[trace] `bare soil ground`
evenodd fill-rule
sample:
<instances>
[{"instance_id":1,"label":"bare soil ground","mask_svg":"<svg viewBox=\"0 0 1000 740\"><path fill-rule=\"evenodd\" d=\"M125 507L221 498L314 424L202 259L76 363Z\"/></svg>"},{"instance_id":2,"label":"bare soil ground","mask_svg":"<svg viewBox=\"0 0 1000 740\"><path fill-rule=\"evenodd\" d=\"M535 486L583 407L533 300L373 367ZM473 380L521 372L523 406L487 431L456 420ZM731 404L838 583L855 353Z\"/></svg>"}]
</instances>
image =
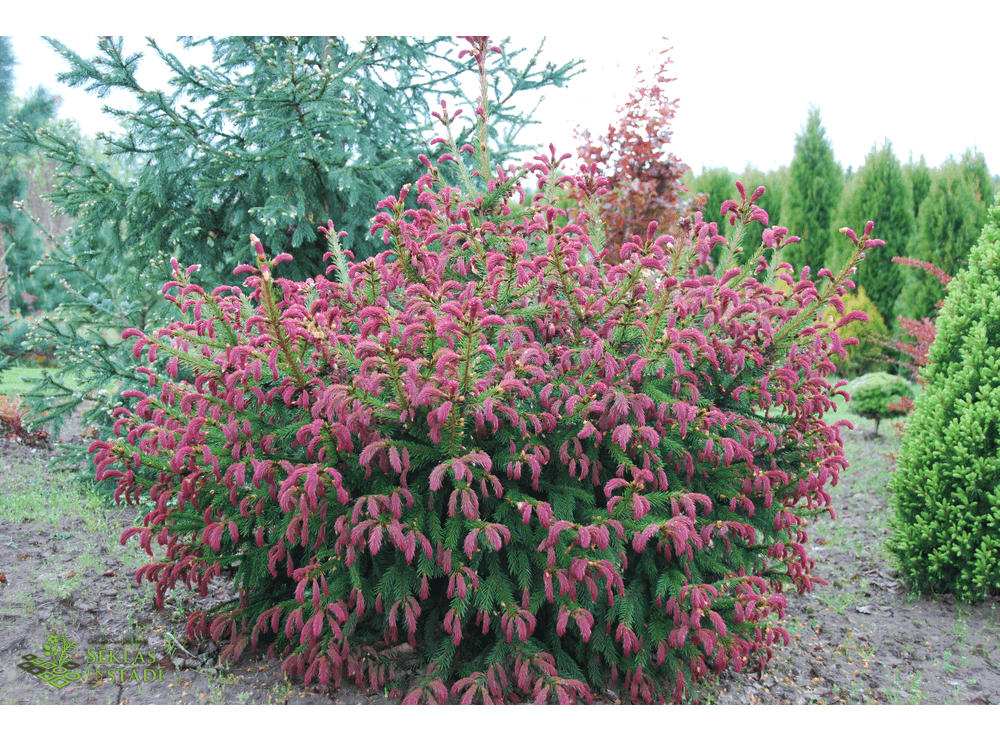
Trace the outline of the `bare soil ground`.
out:
<instances>
[{"instance_id":1,"label":"bare soil ground","mask_svg":"<svg viewBox=\"0 0 1000 740\"><path fill-rule=\"evenodd\" d=\"M219 668L213 644L189 645L184 635L184 611L203 600L196 592L171 594L164 612L155 612L150 591L131 577L146 557L134 544L118 545L119 533L137 519L134 509L109 507L71 482L71 471L60 470L56 451L0 441L0 704L386 704L387 696L350 686L327 691L282 678L277 662L255 657L228 668ZM875 440L867 439L868 422L857 431L843 430L851 467L833 493L838 520L818 522L809 535L818 575L831 583L806 596L790 594L784 625L793 636L791 644L780 649L764 672L725 673L699 688L695 702L712 704L1000 704L1000 610L996 599L972 607L949 598L912 597L899 579L883 546L889 533L891 506L886 486L892 464L886 454L898 449L899 439L890 432ZM595 699L602 703L619 703L620 696L607 690ZM203 602L207 604L227 596L222 583ZM63 439L78 442L79 430L70 426Z\"/></svg>"}]
</instances>

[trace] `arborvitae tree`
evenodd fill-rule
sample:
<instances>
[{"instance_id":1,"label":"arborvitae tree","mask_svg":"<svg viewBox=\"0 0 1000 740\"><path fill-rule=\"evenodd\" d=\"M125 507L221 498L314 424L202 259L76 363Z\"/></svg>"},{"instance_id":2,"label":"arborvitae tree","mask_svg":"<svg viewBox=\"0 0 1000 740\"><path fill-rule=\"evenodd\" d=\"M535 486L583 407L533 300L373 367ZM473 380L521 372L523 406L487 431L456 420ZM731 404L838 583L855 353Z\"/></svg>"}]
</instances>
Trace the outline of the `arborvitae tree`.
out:
<instances>
[{"instance_id":1,"label":"arborvitae tree","mask_svg":"<svg viewBox=\"0 0 1000 740\"><path fill-rule=\"evenodd\" d=\"M986 208L993 204L995 195L994 181L986 162L984 154L977 148L971 148L964 151L960 160L963 167L963 171L967 180L976 192Z\"/></svg>"},{"instance_id":2,"label":"arborvitae tree","mask_svg":"<svg viewBox=\"0 0 1000 740\"><path fill-rule=\"evenodd\" d=\"M1000 594L1000 300L1000 207L991 207L983 233L969 255L969 264L951 282L937 326L937 333L924 374L925 390L908 422L897 470L890 483L895 495L896 530L889 546L914 589L928 593L950 592L971 602Z\"/></svg>"},{"instance_id":3,"label":"arborvitae tree","mask_svg":"<svg viewBox=\"0 0 1000 740\"><path fill-rule=\"evenodd\" d=\"M793 265L797 273L804 265L810 265L813 276L826 265L830 243L839 244L839 240L831 240L831 221L843 188L844 176L841 166L835 160L831 142L826 137L826 129L822 126L819 108L812 106L809 111L806 124L795 140L794 155L789 168L786 194L782 210L782 225L803 239L783 254L783 259ZM841 220L838 224L847 223Z\"/></svg>"},{"instance_id":4,"label":"arborvitae tree","mask_svg":"<svg viewBox=\"0 0 1000 740\"><path fill-rule=\"evenodd\" d=\"M911 190L914 219L919 218L920 206L929 194L933 181L933 172L926 162L925 156L921 155L919 162L914 162L911 151L910 159L903 167L903 171Z\"/></svg>"},{"instance_id":5,"label":"arborvitae tree","mask_svg":"<svg viewBox=\"0 0 1000 740\"><path fill-rule=\"evenodd\" d=\"M914 222L911 193L899 162L892 150L891 144L887 139L881 148L873 147L862 166L843 193L838 208L835 223L840 224L856 223L867 216L879 224L880 236L886 241L886 246L867 255L865 261L860 264L855 279L856 284L863 287L882 315L891 331L895 324L895 304L901 289L900 267L891 261L893 257L905 254L907 245L914 231ZM832 266L836 266L840 261L831 257Z\"/></svg>"},{"instance_id":6,"label":"arborvitae tree","mask_svg":"<svg viewBox=\"0 0 1000 740\"><path fill-rule=\"evenodd\" d=\"M78 224L53 259L61 277L74 277L87 284L43 330L60 344L62 373L75 375L74 382L51 382L34 391L34 412L56 421L113 379L130 384L141 383L120 345L121 330L134 325L148 331L160 325L166 306L158 288L169 276L168 259L201 265L206 284L220 284L238 264L252 260L244 235L253 230L278 250L295 255L289 277L307 278L322 272L326 242L317 229L331 220L348 234L344 243L360 260L384 248L382 241L369 236L371 215L382 196L416 180L419 154L446 155L443 144L429 142L439 100L468 101L480 92L462 90L458 73L476 64L471 58L445 54L455 40L379 37L353 43L339 37L250 37L183 39L187 48L208 44L214 58L210 66L189 66L150 40L148 45L174 73L167 90L146 90L135 77L141 54L125 54L123 39L101 38L95 58L78 55L58 41L48 40L70 66L59 80L102 96L117 90L132 97L136 109L111 109L123 132L101 135L108 159L97 159L78 141L54 129L41 132L17 125L7 139L36 148L60 163L60 184L50 199ZM484 143L473 135L475 103L460 106L466 114L449 122L458 146L492 147L496 167L521 148L514 140L532 116L516 108L540 88L565 84L580 63L538 65L537 56L521 61L522 50L507 50L487 93L491 124ZM101 408L87 422L107 422ZM416 193L405 200L415 208Z\"/></svg>"},{"instance_id":7,"label":"arborvitae tree","mask_svg":"<svg viewBox=\"0 0 1000 740\"><path fill-rule=\"evenodd\" d=\"M935 174L935 179L928 196L921 207L917 231L907 256L930 263L947 274L954 276L975 244L985 222L987 208L978 191L976 170L949 158ZM944 296L944 291L938 280L920 271L908 270L904 287L897 303L897 314L916 319L932 315L936 305Z\"/></svg>"}]
</instances>

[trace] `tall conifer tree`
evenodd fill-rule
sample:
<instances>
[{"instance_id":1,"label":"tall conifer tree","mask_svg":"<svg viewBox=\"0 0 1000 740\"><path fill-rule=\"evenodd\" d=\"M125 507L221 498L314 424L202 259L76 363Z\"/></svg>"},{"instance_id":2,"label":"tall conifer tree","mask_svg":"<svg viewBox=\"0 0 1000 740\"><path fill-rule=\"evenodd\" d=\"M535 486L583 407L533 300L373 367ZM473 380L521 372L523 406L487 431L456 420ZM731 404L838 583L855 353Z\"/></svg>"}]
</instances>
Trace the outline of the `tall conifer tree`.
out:
<instances>
[{"instance_id":1,"label":"tall conifer tree","mask_svg":"<svg viewBox=\"0 0 1000 740\"><path fill-rule=\"evenodd\" d=\"M964 151L960 160L963 167L963 174L987 209L993 204L995 197L995 189L994 181L986 162L984 154L977 148L969 148Z\"/></svg>"},{"instance_id":2,"label":"tall conifer tree","mask_svg":"<svg viewBox=\"0 0 1000 740\"><path fill-rule=\"evenodd\" d=\"M936 173L929 194L921 206L916 233L909 251L910 256L925 262L930 262L949 275L955 275L963 265L985 223L988 204L983 201L980 192L985 183L975 158L964 158L960 161L949 158ZM906 275L906 283L897 305L897 313L915 319L932 315L936 304L944 298L944 291L938 280L919 271L909 270Z\"/></svg>"},{"instance_id":3,"label":"tall conifer tree","mask_svg":"<svg viewBox=\"0 0 1000 740\"><path fill-rule=\"evenodd\" d=\"M910 160L902 167L911 190L914 219L919 218L920 207L928 195L933 183L933 172L926 162L925 156L921 155L919 162L913 162L911 151Z\"/></svg>"},{"instance_id":4,"label":"tall conifer tree","mask_svg":"<svg viewBox=\"0 0 1000 740\"><path fill-rule=\"evenodd\" d=\"M856 225L869 218L879 225L879 235L886 243L884 247L870 252L859 266L854 279L856 284L863 287L882 315L889 329L894 328L896 300L902 288L900 267L891 261L893 257L906 254L907 246L914 230L914 222L911 192L899 161L893 152L891 144L887 139L882 147L873 147L862 166L843 193L831 231L833 234L841 225Z\"/></svg>"},{"instance_id":5,"label":"tall conifer tree","mask_svg":"<svg viewBox=\"0 0 1000 740\"><path fill-rule=\"evenodd\" d=\"M61 137L18 131L18 137L65 163L67 174L56 201L81 222L79 247L111 220L120 223L132 255L145 261L162 253L203 266L202 275L226 276L236 265L251 258L244 239L249 230L296 258L288 270L299 278L321 271L325 242L316 229L330 220L350 234L344 244L361 259L382 250L383 245L369 235L368 215L383 196L416 179L418 154L428 153L433 111L443 97L466 110L454 124L459 145L472 144L472 105L457 82L457 73L472 61L444 55L453 40L376 37L353 43L338 37L235 37L183 40L187 48L206 46L212 50L212 66L192 66L148 40L152 51L174 72L167 90L146 89L136 77L143 54L125 52L123 39L101 38L96 58L83 57L56 40L48 40L70 66L58 79L102 97L112 91L124 92L135 101L136 111L111 109L124 132L101 135L112 158L137 159L142 165L135 182L125 182ZM532 118L514 106L526 103L524 93L567 82L577 64L539 66L536 58L520 62L521 51L511 48L491 95L491 113L497 117L490 134L502 158L518 150L514 139ZM108 251L106 268L119 261L126 245L117 243ZM69 177L70 169L85 176Z\"/></svg>"},{"instance_id":6,"label":"tall conifer tree","mask_svg":"<svg viewBox=\"0 0 1000 740\"><path fill-rule=\"evenodd\" d=\"M831 221L843 188L844 176L841 166L835 161L832 144L826 137L826 129L821 125L820 109L814 106L809 109L807 121L800 134L796 135L794 153L789 169L784 203L782 207L782 225L801 238L800 242L789 247L783 256L797 271L809 264L813 277L826 263L831 242Z\"/></svg>"}]
</instances>

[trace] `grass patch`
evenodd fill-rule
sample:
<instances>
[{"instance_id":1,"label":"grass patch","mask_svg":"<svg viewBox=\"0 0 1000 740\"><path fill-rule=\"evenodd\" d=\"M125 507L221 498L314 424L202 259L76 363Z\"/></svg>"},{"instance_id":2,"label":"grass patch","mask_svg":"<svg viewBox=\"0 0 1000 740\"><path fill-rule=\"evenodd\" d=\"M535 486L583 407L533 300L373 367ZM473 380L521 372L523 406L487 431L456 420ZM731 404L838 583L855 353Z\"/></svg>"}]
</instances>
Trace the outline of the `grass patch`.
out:
<instances>
[{"instance_id":1,"label":"grass patch","mask_svg":"<svg viewBox=\"0 0 1000 740\"><path fill-rule=\"evenodd\" d=\"M39 367L19 367L15 366L0 369L0 395L9 397L22 397L30 390L34 382L41 380L45 372L51 372L51 370Z\"/></svg>"},{"instance_id":2,"label":"grass patch","mask_svg":"<svg viewBox=\"0 0 1000 740\"><path fill-rule=\"evenodd\" d=\"M26 396L36 382L41 381L47 373L55 378L60 369L55 367L17 366L10 366L0 370L0 396L6 396L10 398ZM119 385L119 379L112 378L101 387L105 391L113 393ZM71 388L77 387L76 376L60 377L59 382Z\"/></svg>"}]
</instances>

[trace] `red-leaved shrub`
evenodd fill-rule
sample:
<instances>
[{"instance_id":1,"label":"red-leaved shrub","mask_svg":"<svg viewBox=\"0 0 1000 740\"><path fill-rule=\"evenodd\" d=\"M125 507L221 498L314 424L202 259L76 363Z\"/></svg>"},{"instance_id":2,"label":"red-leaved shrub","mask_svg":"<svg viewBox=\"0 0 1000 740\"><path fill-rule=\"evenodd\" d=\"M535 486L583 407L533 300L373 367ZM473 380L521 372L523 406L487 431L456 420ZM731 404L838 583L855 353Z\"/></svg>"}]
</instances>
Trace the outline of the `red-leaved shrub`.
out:
<instances>
[{"instance_id":1,"label":"red-leaved shrub","mask_svg":"<svg viewBox=\"0 0 1000 740\"><path fill-rule=\"evenodd\" d=\"M638 68L639 86L630 95L626 103L617 109L620 119L595 141L589 131L577 132L580 143L578 154L584 165L595 165L597 174L608 178L607 193L582 195L593 200L597 216L604 226L607 244L612 245L605 258L610 264L621 262L620 247L634 236L643 236L650 221L657 221L662 232L673 235L677 232L689 206L681 178L689 168L667 149L672 135L670 126L679 101L667 97L667 85L674 80L668 76L668 68L672 61L667 55L670 49L660 51L661 61L648 75Z\"/></svg>"},{"instance_id":2,"label":"red-leaved shrub","mask_svg":"<svg viewBox=\"0 0 1000 740\"><path fill-rule=\"evenodd\" d=\"M920 369L929 364L928 354L936 336L934 319L927 317L919 319L911 319L900 316L897 320L902 331L912 342L899 339L878 342L883 348L893 350L902 358L893 362L911 372L914 379L922 386L924 381L920 376ZM936 278L943 287L947 287L952 277L931 263L905 257L893 257L892 261L911 267L917 268ZM938 302L936 309L940 310L943 305L943 300Z\"/></svg>"},{"instance_id":3,"label":"red-leaved shrub","mask_svg":"<svg viewBox=\"0 0 1000 740\"><path fill-rule=\"evenodd\" d=\"M43 447L49 444L50 438L48 431L38 427L31 429L25 426L25 417L27 413L19 398L12 398L5 396L0 396L0 439L14 440L30 446Z\"/></svg>"},{"instance_id":4,"label":"red-leaved shrub","mask_svg":"<svg viewBox=\"0 0 1000 740\"><path fill-rule=\"evenodd\" d=\"M131 331L137 358L168 358L166 376L147 366L149 393L130 392L135 410L119 409L114 437L91 444L100 478L117 477L117 496L152 502L143 524L125 531L156 557L136 574L156 585L157 602L180 584L205 589L212 578L231 577L239 599L188 619L188 634L213 638L230 661L257 647L284 656L283 670L323 684L350 679L375 688L390 684L408 702L591 701L593 690L619 685L634 702L682 700L705 674L767 661L789 634L774 621L785 610L784 586L807 592L816 581L806 549L806 521L832 509L828 491L846 464L838 428L822 421L839 391L825 380L841 340L817 321L827 303L839 304L857 259L876 244L869 223L844 272L796 279L763 255L790 242L785 228L769 228L749 264L708 275L704 263L722 236L700 218L676 239L658 235L655 222L633 239L595 252L586 215L571 219L553 205L569 187L591 198L608 185L591 167L574 176L560 175L554 151L517 169L490 168L485 146L457 151L449 134L446 153L415 183L419 207L406 210L403 193L383 200L372 227L391 248L373 259L354 263L329 224L331 268L311 281L295 282L274 275L288 254L269 258L256 238L257 265L238 268L246 281L207 292L179 265L164 291L183 316L156 334ZM742 223L768 218L740 186L741 199L723 210ZM485 86L488 42L479 36L471 41ZM537 177L538 194L524 204L522 182ZM603 261L614 248L621 264Z\"/></svg>"}]
</instances>

